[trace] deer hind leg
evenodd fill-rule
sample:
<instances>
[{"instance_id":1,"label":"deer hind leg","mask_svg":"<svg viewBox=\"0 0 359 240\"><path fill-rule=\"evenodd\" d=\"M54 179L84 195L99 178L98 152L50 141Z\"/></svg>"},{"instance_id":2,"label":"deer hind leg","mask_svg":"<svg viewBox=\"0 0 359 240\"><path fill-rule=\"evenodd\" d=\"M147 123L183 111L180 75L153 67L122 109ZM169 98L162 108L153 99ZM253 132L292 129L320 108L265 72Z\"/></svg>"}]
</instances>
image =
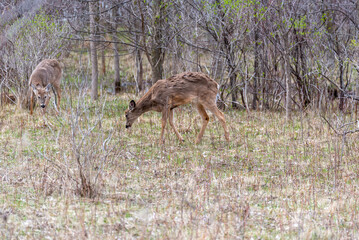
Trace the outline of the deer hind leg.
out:
<instances>
[{"instance_id":1,"label":"deer hind leg","mask_svg":"<svg viewBox=\"0 0 359 240\"><path fill-rule=\"evenodd\" d=\"M60 106L61 96L61 92L62 92L60 87L58 87L57 89L58 103L57 101L58 106L57 104L58 110L59 112L60 110Z\"/></svg>"},{"instance_id":2,"label":"deer hind leg","mask_svg":"<svg viewBox=\"0 0 359 240\"><path fill-rule=\"evenodd\" d=\"M55 104L58 109L58 103L57 94L55 90L54 86L52 86L52 90L54 94L55 100Z\"/></svg>"},{"instance_id":3,"label":"deer hind leg","mask_svg":"<svg viewBox=\"0 0 359 240\"><path fill-rule=\"evenodd\" d=\"M226 141L229 142L229 132L227 128L225 118L223 113L217 108L216 104L210 104L212 105L208 106L209 110L216 116L222 125L223 129L224 129L225 137Z\"/></svg>"},{"instance_id":4,"label":"deer hind leg","mask_svg":"<svg viewBox=\"0 0 359 240\"><path fill-rule=\"evenodd\" d=\"M183 142L184 140L179 133L176 128L173 122L173 109L171 109L169 113L169 122L174 131L177 136L179 140L179 141Z\"/></svg>"},{"instance_id":5,"label":"deer hind leg","mask_svg":"<svg viewBox=\"0 0 359 240\"><path fill-rule=\"evenodd\" d=\"M197 102L197 107L198 111L202 118L203 122L202 127L199 133L195 142L196 144L200 143L201 140L203 136L205 130L209 121L209 117L205 110L204 106L202 104L198 103Z\"/></svg>"}]
</instances>

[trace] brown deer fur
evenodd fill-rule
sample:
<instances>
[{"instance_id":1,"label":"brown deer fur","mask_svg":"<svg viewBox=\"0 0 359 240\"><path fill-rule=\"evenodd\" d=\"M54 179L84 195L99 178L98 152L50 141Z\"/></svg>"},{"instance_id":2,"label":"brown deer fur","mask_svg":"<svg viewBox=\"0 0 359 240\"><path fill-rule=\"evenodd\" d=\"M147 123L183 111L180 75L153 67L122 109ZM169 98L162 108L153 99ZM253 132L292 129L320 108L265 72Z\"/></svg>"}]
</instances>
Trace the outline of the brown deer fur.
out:
<instances>
[{"instance_id":1,"label":"brown deer fur","mask_svg":"<svg viewBox=\"0 0 359 240\"><path fill-rule=\"evenodd\" d=\"M45 109L49 103L50 97L50 90L52 89L54 93L57 110L59 110L61 95L60 83L62 74L62 68L60 64L57 60L53 59L45 59L38 64L32 73L29 80L29 87L31 88L30 103L30 114L34 113L33 112L33 99L35 95L39 104L43 109L43 113L45 113Z\"/></svg>"},{"instance_id":2,"label":"brown deer fur","mask_svg":"<svg viewBox=\"0 0 359 240\"><path fill-rule=\"evenodd\" d=\"M203 124L196 140L196 144L200 142L209 121L209 118L205 110L206 109L210 110L219 120L223 126L226 140L229 141L229 132L226 126L224 115L216 106L216 98L218 91L218 84L208 76L206 74L198 72L187 72L178 74L167 79L157 81L141 99L136 104L134 100L130 102L129 107L126 111L126 128L131 127L134 121L145 112L152 111L162 112L162 128L160 140L163 144L164 138L164 132L167 120L168 119L171 126L180 141L183 141L183 139L175 127L173 121L173 109L181 105L193 102L196 104L198 111L202 118Z\"/></svg>"}]
</instances>

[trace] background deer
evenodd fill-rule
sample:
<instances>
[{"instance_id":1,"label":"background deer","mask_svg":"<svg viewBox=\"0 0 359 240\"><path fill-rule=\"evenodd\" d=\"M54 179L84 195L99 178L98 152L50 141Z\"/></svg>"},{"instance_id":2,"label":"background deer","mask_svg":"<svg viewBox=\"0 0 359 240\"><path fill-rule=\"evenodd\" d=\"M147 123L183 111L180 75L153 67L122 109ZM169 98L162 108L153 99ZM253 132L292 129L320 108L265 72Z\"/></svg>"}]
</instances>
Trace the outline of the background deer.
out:
<instances>
[{"instance_id":1,"label":"background deer","mask_svg":"<svg viewBox=\"0 0 359 240\"><path fill-rule=\"evenodd\" d=\"M33 99L35 94L37 100L43 111L44 114L46 110L45 110L49 102L51 96L49 91L52 89L55 96L55 101L58 112L59 110L61 95L60 83L62 74L62 68L60 64L57 60L53 59L45 59L38 64L32 73L29 80L29 86L31 90L30 101L30 114L33 115Z\"/></svg>"},{"instance_id":2,"label":"background deer","mask_svg":"<svg viewBox=\"0 0 359 240\"><path fill-rule=\"evenodd\" d=\"M226 140L229 141L229 132L226 126L224 115L216 106L216 98L218 90L218 84L208 76L206 74L197 72L186 72L171 77L167 79L157 81L141 99L137 103L133 100L130 101L129 107L126 111L126 128L131 127L134 121L141 115L146 112L153 110L153 111L162 112L162 127L160 140L163 144L165 127L168 119L171 126L180 141L183 141L183 139L175 127L173 121L173 109L181 105L191 102L195 103L203 121L202 127L196 139L196 143L200 143L209 120L209 118L205 109L210 110L219 120L223 126Z\"/></svg>"}]
</instances>

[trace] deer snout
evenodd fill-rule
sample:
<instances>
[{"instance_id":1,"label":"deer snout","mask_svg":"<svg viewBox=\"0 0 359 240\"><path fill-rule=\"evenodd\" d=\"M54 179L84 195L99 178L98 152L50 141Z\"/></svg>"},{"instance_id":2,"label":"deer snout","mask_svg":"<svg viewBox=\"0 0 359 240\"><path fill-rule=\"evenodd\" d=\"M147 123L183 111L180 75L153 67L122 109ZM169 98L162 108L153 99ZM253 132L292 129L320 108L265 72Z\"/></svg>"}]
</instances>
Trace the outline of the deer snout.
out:
<instances>
[{"instance_id":1,"label":"deer snout","mask_svg":"<svg viewBox=\"0 0 359 240\"><path fill-rule=\"evenodd\" d=\"M126 125L126 128L130 128L132 126L130 125Z\"/></svg>"},{"instance_id":2,"label":"deer snout","mask_svg":"<svg viewBox=\"0 0 359 240\"><path fill-rule=\"evenodd\" d=\"M40 104L41 108L45 108L45 104L41 104L41 106Z\"/></svg>"}]
</instances>

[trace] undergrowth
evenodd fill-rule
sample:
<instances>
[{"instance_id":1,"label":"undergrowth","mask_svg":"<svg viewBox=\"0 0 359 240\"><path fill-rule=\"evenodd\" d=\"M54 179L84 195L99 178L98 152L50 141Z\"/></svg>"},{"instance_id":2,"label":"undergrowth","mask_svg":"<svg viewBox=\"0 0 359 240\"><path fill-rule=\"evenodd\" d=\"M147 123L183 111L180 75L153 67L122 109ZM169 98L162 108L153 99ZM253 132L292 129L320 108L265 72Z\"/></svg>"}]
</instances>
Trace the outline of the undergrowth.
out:
<instances>
[{"instance_id":1,"label":"undergrowth","mask_svg":"<svg viewBox=\"0 0 359 240\"><path fill-rule=\"evenodd\" d=\"M126 130L124 112L130 97L126 95L103 95L95 105L89 100L87 94L74 93L64 98L60 114L56 116L53 106L44 117L38 111L31 117L27 111L8 105L0 111L0 237L9 239L24 238L43 238L68 239L73 238L108 239L121 238L220 239L249 238L259 239L324 238L358 238L358 165L359 145L355 133L342 138L316 112L297 113L286 123L284 113L227 111L225 115L230 132L230 143L225 142L223 129L213 115L200 145L193 144L201 126L201 119L192 106L185 106L175 110L175 123L186 142L180 143L171 129L167 128L164 146L157 144L161 128L160 114L153 112L145 113L130 130ZM328 114L329 120L336 119Z\"/></svg>"}]
</instances>

